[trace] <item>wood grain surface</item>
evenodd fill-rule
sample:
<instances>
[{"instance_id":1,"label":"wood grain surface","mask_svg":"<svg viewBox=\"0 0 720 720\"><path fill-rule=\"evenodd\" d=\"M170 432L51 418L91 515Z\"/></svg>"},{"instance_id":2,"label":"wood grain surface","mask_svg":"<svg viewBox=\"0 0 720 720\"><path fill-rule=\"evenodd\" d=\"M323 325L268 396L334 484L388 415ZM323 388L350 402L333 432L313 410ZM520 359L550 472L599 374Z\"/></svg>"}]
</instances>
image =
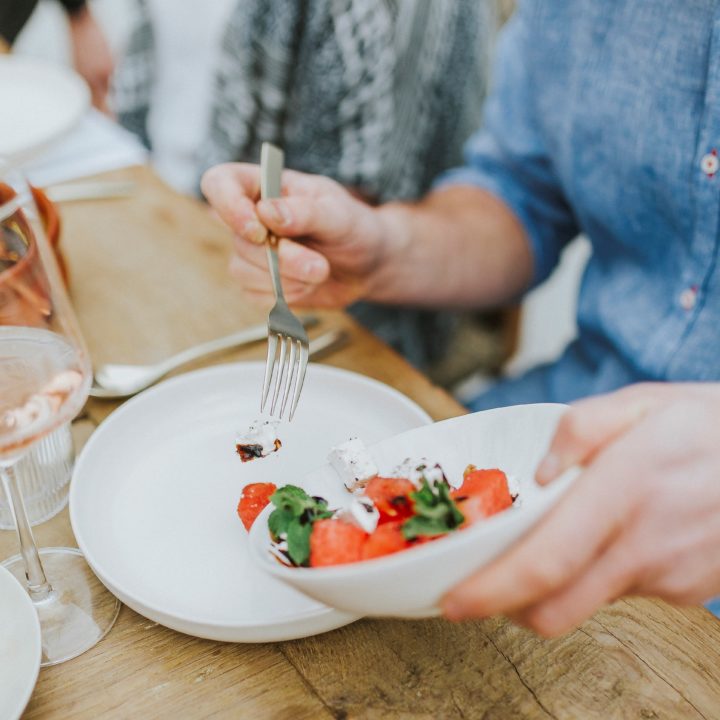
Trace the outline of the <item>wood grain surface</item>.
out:
<instances>
[{"instance_id":1,"label":"wood grain surface","mask_svg":"<svg viewBox=\"0 0 720 720\"><path fill-rule=\"evenodd\" d=\"M44 720L245 718L257 719L394 718L572 718L609 720L613 718L720 718L720 623L702 608L676 609L652 600L621 600L564 638L545 641L500 619L457 624L442 621L363 620L327 634L292 642L256 645L227 644L193 638L161 627L124 607L109 636L82 657L42 671L24 718ZM147 362L262 319L263 313L246 305L226 269L232 238L201 204L176 196L143 167L107 175L138 182L138 192L130 199L65 204L62 208L64 228L63 244L70 266L73 297L94 361ZM322 328L346 327L352 335L351 343L324 362L370 375L401 390L439 420L463 412L458 404L342 313L322 313ZM40 545L75 545L66 510L35 530ZM73 428L79 448L115 404L91 400ZM264 357L261 343L243 352L228 353L214 361ZM14 533L0 531L0 558L16 553Z\"/></svg>"}]
</instances>

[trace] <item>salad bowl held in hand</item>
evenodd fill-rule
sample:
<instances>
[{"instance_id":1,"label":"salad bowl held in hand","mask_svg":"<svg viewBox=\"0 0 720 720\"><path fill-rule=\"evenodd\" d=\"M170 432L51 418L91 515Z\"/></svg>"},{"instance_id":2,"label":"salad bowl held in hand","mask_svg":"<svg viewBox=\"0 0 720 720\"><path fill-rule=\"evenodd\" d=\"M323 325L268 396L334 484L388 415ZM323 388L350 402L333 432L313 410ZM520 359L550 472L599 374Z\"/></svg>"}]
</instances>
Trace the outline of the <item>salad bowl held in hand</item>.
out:
<instances>
[{"instance_id":1,"label":"salad bowl held in hand","mask_svg":"<svg viewBox=\"0 0 720 720\"><path fill-rule=\"evenodd\" d=\"M537 523L570 486L578 471L573 469L547 487L539 487L534 480L535 471L547 448L566 405L538 404L503 408L467 415L409 431L372 445L369 451L382 476L387 476L409 459L440 464L451 485L460 486L465 468L470 464L483 468L499 468L506 473L517 496L512 506L503 511L435 539L383 557L326 567L297 567L281 562L268 527L268 519L275 508L271 504L259 515L250 532L251 555L262 570L322 603L341 610L367 616L428 617L439 614L439 603L444 594L459 582L499 555ZM311 495L326 498L329 508L348 508L353 498L329 463L298 480L288 480Z\"/></svg>"}]
</instances>

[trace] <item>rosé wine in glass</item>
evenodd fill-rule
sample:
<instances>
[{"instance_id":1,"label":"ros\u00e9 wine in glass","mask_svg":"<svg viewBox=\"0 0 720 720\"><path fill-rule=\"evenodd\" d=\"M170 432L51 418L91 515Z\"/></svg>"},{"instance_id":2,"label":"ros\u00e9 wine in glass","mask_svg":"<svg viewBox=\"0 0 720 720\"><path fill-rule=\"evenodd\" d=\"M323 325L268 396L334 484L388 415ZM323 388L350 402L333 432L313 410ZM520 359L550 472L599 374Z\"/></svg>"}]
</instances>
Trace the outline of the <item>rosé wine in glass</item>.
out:
<instances>
[{"instance_id":1,"label":"ros\u00e9 wine in glass","mask_svg":"<svg viewBox=\"0 0 720 720\"><path fill-rule=\"evenodd\" d=\"M31 190L22 177L10 168L0 164L0 479L15 522L21 554L2 562L26 587L40 618L42 645L42 666L58 663L76 656L93 646L108 632L117 617L119 602L102 585L92 572L79 551L74 548L48 548L38 551L28 520L17 474L20 461L34 445L77 415L86 401L91 380L90 362L79 328L62 283L54 255L45 238Z\"/></svg>"}]
</instances>

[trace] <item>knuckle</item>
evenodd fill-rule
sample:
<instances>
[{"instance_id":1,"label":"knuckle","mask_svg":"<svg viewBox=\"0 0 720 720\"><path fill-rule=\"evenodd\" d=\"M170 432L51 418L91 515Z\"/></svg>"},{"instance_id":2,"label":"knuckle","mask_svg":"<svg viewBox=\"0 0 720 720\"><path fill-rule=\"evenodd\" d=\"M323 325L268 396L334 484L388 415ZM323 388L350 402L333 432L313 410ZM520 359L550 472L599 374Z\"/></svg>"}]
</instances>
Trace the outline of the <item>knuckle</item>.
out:
<instances>
[{"instance_id":1,"label":"knuckle","mask_svg":"<svg viewBox=\"0 0 720 720\"><path fill-rule=\"evenodd\" d=\"M666 403L675 395L676 390L670 383L648 382L641 382L623 388L615 393L615 397L626 406L634 409L639 419L647 413L650 409Z\"/></svg>"},{"instance_id":2,"label":"knuckle","mask_svg":"<svg viewBox=\"0 0 720 720\"><path fill-rule=\"evenodd\" d=\"M247 263L260 265L264 257L264 248L251 240L249 240L243 236L237 236L234 243L235 257Z\"/></svg>"},{"instance_id":3,"label":"knuckle","mask_svg":"<svg viewBox=\"0 0 720 720\"><path fill-rule=\"evenodd\" d=\"M203 173L201 177L200 184L200 188L203 196L209 200L212 194L212 189L214 181L214 176L215 168L211 168Z\"/></svg>"},{"instance_id":4,"label":"knuckle","mask_svg":"<svg viewBox=\"0 0 720 720\"><path fill-rule=\"evenodd\" d=\"M336 209L336 200L335 200L326 194L322 194L317 197L316 201L311 205L315 215L324 216L328 213L334 213Z\"/></svg>"},{"instance_id":5,"label":"knuckle","mask_svg":"<svg viewBox=\"0 0 720 720\"><path fill-rule=\"evenodd\" d=\"M513 618L515 623L530 630L541 637L551 637L557 634L557 630L559 625L557 612L546 605L540 604L528 608Z\"/></svg>"},{"instance_id":6,"label":"knuckle","mask_svg":"<svg viewBox=\"0 0 720 720\"><path fill-rule=\"evenodd\" d=\"M210 168L203 173L200 183L200 187L203 194L209 199L212 199L208 196L216 194L223 185L235 187L244 194L242 183L238 181L234 172L239 165L236 163L221 163Z\"/></svg>"},{"instance_id":7,"label":"knuckle","mask_svg":"<svg viewBox=\"0 0 720 720\"><path fill-rule=\"evenodd\" d=\"M337 193L338 190L342 190L342 185L335 180L327 176L318 174L297 172L296 179L303 184L306 189L326 193Z\"/></svg>"},{"instance_id":8,"label":"knuckle","mask_svg":"<svg viewBox=\"0 0 720 720\"><path fill-rule=\"evenodd\" d=\"M350 219L350 207L343 203L338 202L338 197L327 194L323 194L318 197L313 210L314 216L318 221L324 220L326 225L331 223L337 229L345 226Z\"/></svg>"},{"instance_id":9,"label":"knuckle","mask_svg":"<svg viewBox=\"0 0 720 720\"><path fill-rule=\"evenodd\" d=\"M540 637L548 639L555 637L562 634L562 630L558 623L556 618L547 616L544 614L540 614L536 616L531 616L528 620L528 625L532 631L536 633Z\"/></svg>"},{"instance_id":10,"label":"knuckle","mask_svg":"<svg viewBox=\"0 0 720 720\"><path fill-rule=\"evenodd\" d=\"M672 573L663 577L659 582L656 591L662 598L676 605L685 605L692 604L694 600L694 588L684 573Z\"/></svg>"},{"instance_id":11,"label":"knuckle","mask_svg":"<svg viewBox=\"0 0 720 720\"><path fill-rule=\"evenodd\" d=\"M526 570L525 575L526 581L532 592L539 596L547 594L557 588L562 582L565 576L565 564L556 561L550 562L546 562L541 565L536 565Z\"/></svg>"},{"instance_id":12,"label":"knuckle","mask_svg":"<svg viewBox=\"0 0 720 720\"><path fill-rule=\"evenodd\" d=\"M528 610L524 618L526 626L538 635L544 638L554 638L569 632L576 625L572 622L568 622L568 618L567 609L560 605L548 603L537 606Z\"/></svg>"},{"instance_id":13,"label":"knuckle","mask_svg":"<svg viewBox=\"0 0 720 720\"><path fill-rule=\"evenodd\" d=\"M571 408L561 419L558 425L557 435L559 442L566 443L571 443L583 440L586 435L586 426L584 414L579 408Z\"/></svg>"}]
</instances>

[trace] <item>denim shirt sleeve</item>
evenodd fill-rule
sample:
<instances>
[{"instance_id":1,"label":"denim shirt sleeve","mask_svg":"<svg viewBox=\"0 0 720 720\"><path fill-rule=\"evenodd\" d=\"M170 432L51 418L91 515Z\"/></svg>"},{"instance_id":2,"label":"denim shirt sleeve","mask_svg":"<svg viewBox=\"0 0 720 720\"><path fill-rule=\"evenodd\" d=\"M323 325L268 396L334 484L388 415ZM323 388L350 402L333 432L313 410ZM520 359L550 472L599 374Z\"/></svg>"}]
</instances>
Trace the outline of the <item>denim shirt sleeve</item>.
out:
<instances>
[{"instance_id":1,"label":"denim shirt sleeve","mask_svg":"<svg viewBox=\"0 0 720 720\"><path fill-rule=\"evenodd\" d=\"M577 223L563 194L544 138L541 113L537 112L537 93L542 90L543 66L542 37L532 31L532 2L525 2L502 32L499 40L492 88L485 107L483 127L470 138L465 147L465 165L441 175L434 185L435 189L456 185L470 185L484 189L503 200L517 216L525 228L534 258L534 286L548 277L557 263L562 249L579 232Z\"/></svg>"}]
</instances>

